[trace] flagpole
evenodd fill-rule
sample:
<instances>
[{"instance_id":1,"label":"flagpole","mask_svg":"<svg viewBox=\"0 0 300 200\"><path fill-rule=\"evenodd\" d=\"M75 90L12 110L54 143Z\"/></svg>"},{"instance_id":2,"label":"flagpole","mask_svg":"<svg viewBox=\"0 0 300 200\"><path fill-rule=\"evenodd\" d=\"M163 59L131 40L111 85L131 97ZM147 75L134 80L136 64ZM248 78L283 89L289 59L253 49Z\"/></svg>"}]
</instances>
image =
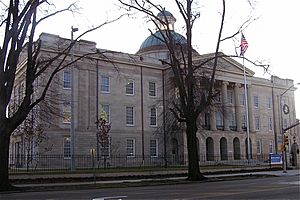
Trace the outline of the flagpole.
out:
<instances>
[{"instance_id":1,"label":"flagpole","mask_svg":"<svg viewBox=\"0 0 300 200\"><path fill-rule=\"evenodd\" d=\"M245 60L244 58L244 54L243 56L243 67L244 83L245 100L246 114L246 123L247 139L247 148L248 152L247 156L248 162L250 162L251 154L250 149L251 151L250 144L250 138L249 121L249 117L248 102L247 85L246 73L244 61Z\"/></svg>"}]
</instances>

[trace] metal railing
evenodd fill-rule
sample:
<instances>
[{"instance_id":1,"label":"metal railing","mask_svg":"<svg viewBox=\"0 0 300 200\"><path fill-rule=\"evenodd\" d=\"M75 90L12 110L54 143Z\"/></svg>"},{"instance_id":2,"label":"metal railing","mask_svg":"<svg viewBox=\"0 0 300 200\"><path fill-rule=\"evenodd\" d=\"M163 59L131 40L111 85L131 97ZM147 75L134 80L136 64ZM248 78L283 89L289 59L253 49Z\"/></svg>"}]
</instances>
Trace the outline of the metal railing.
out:
<instances>
[{"instance_id":1,"label":"metal railing","mask_svg":"<svg viewBox=\"0 0 300 200\"><path fill-rule=\"evenodd\" d=\"M75 166L75 170L107 169L130 168L151 168L155 167L159 168L170 167L186 167L188 163L187 159L182 156L170 156L166 158L162 156L153 157L151 156L113 156L97 157L89 155L75 155L74 158ZM71 161L70 157L65 157L62 155L42 155L28 156L18 155L16 156L10 156L10 173L28 172L37 171L41 172L54 171L66 171L71 170ZM201 167L223 166L232 167L241 167L245 166L249 167L254 166L261 166L267 168L269 167L269 155L261 155L253 156L251 160L246 159L246 155L236 155L232 156L216 155L199 156L199 163Z\"/></svg>"}]
</instances>

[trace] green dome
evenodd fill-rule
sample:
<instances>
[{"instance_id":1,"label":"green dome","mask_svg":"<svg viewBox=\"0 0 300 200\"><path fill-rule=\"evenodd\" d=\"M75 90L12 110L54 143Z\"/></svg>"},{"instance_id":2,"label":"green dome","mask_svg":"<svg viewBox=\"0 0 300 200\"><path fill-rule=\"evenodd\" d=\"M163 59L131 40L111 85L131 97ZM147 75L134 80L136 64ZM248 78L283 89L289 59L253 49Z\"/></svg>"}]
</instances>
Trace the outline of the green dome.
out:
<instances>
[{"instance_id":1,"label":"green dome","mask_svg":"<svg viewBox=\"0 0 300 200\"><path fill-rule=\"evenodd\" d=\"M165 17L163 16L170 17L174 17L171 12L164 10L160 12L157 14L157 17Z\"/></svg>"},{"instance_id":2,"label":"green dome","mask_svg":"<svg viewBox=\"0 0 300 200\"><path fill-rule=\"evenodd\" d=\"M157 32L145 39L145 40L140 47L139 51L137 52L144 52L148 50L153 50L157 48L159 49L163 46L165 47L164 39L163 34L167 34L166 33L165 31L157 31ZM172 36L175 42L175 44L187 44L187 41L185 37L180 34L175 32L176 31L171 31Z\"/></svg>"}]
</instances>

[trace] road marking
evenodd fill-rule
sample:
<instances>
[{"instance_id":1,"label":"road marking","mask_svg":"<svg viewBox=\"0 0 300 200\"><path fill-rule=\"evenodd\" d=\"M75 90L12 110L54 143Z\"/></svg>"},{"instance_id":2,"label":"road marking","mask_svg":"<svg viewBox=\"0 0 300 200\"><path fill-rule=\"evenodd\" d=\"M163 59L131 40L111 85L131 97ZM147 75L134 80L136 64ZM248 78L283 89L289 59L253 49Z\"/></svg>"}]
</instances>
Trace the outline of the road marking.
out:
<instances>
[{"instance_id":1,"label":"road marking","mask_svg":"<svg viewBox=\"0 0 300 200\"><path fill-rule=\"evenodd\" d=\"M296 185L300 185L300 181L293 181L291 182L278 182L278 184L285 184Z\"/></svg>"},{"instance_id":2,"label":"road marking","mask_svg":"<svg viewBox=\"0 0 300 200\"><path fill-rule=\"evenodd\" d=\"M128 197L126 196L113 196L109 197L98 197L91 199L94 200L122 200Z\"/></svg>"}]
</instances>

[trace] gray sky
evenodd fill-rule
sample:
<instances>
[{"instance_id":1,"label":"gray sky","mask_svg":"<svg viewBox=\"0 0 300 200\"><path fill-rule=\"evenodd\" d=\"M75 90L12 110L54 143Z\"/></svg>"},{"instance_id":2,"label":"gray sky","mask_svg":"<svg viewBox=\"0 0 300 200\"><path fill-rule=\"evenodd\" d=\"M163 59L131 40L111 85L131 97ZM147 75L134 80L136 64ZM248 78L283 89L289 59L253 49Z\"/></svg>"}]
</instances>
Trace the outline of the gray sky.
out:
<instances>
[{"instance_id":1,"label":"gray sky","mask_svg":"<svg viewBox=\"0 0 300 200\"><path fill-rule=\"evenodd\" d=\"M244 30L244 34L249 44L249 48L245 54L246 57L254 61L262 61L266 64L270 64L270 68L269 74L264 74L262 69L246 63L246 67L254 71L256 76L267 78L272 74L280 77L293 79L296 83L300 82L300 67L297 63L299 42L300 29L298 24L295 24L295 20L300 19L300 0L259 0L253 1L253 10L249 5L247 0L228 0L227 5L225 25L223 37L227 36L235 32L241 24L251 17L254 21ZM79 28L78 34L107 20L113 19L120 15L124 10L119 9L117 0L78 0L78 4L81 9L79 14L66 14L58 16L43 24L40 28L41 31L57 34L63 37L70 37L70 28L72 25ZM153 25L140 15L130 17L124 17L120 20L85 36L85 39L97 42L97 47L107 49L131 53L135 53L145 38L150 35L148 28L153 29ZM198 9L201 13L201 17L197 22L193 31L193 47L200 53L210 53L214 51L216 42L217 34L220 22L220 15L222 0L201 0ZM171 0L156 0L156 2L161 2L177 19L175 26L175 30L184 35L184 32L177 8ZM221 50L226 54L234 54L234 44L233 40L228 40L221 45ZM296 98L296 103L297 117L300 118L300 89L295 92ZM68 0L62 1L57 0L61 5L56 6L59 7L65 5L75 0ZM239 45L240 34L236 39L236 45Z\"/></svg>"}]
</instances>

